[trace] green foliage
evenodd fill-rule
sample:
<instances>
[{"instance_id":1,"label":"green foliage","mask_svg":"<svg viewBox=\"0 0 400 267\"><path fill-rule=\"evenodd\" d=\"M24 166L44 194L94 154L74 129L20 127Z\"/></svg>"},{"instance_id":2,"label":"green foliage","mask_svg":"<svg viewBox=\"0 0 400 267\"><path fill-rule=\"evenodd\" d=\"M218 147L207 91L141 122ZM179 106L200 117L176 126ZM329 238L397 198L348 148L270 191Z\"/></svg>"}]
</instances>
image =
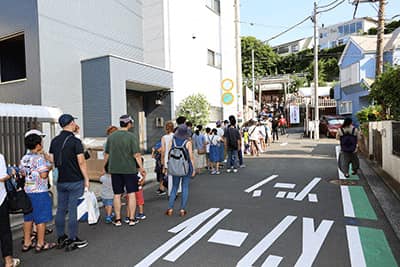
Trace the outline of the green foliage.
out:
<instances>
[{"instance_id":1,"label":"green foliage","mask_svg":"<svg viewBox=\"0 0 400 267\"><path fill-rule=\"evenodd\" d=\"M360 123L360 127L362 131L364 136L368 136L368 132L369 128L368 122L373 121L381 121L382 119L382 111L383 109L381 105L371 105L369 106L364 108L357 112L356 115L357 118Z\"/></svg>"},{"instance_id":2,"label":"green foliage","mask_svg":"<svg viewBox=\"0 0 400 267\"><path fill-rule=\"evenodd\" d=\"M276 64L278 57L276 53L272 49L270 46L252 36L241 37L242 62L242 72L244 78L252 78L252 61L251 52L254 48L255 77L263 77L267 75L274 74L276 68Z\"/></svg>"},{"instance_id":3,"label":"green foliage","mask_svg":"<svg viewBox=\"0 0 400 267\"><path fill-rule=\"evenodd\" d=\"M306 85L307 79L305 77L301 77L294 75L290 76L291 82L288 87L288 92L290 93L294 93L298 92L299 88L304 87L305 83Z\"/></svg>"},{"instance_id":4,"label":"green foliage","mask_svg":"<svg viewBox=\"0 0 400 267\"><path fill-rule=\"evenodd\" d=\"M177 112L177 116L186 116L187 120L193 123L193 125L205 125L209 122L210 110L210 105L205 95L201 94L194 94L182 100L178 107Z\"/></svg>"},{"instance_id":5,"label":"green foliage","mask_svg":"<svg viewBox=\"0 0 400 267\"><path fill-rule=\"evenodd\" d=\"M387 34L389 34L396 30L396 29L400 27L400 20L396 21L393 21L385 25L384 33ZM370 28L368 31L368 35L377 35L377 28L373 27L375 28Z\"/></svg>"},{"instance_id":6,"label":"green foliage","mask_svg":"<svg viewBox=\"0 0 400 267\"><path fill-rule=\"evenodd\" d=\"M383 109L382 113L384 113L386 119L394 119L399 120L400 118L400 67L388 67L376 80L371 87L370 96L375 102L382 105Z\"/></svg>"}]
</instances>

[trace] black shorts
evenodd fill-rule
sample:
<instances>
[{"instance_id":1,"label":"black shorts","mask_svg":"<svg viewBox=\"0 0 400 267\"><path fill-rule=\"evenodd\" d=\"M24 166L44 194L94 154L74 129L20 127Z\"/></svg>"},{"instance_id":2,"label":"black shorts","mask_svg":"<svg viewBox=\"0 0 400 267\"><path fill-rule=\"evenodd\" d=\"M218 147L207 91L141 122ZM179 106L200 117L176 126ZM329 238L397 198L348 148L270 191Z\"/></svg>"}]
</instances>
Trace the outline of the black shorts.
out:
<instances>
[{"instance_id":1,"label":"black shorts","mask_svg":"<svg viewBox=\"0 0 400 267\"><path fill-rule=\"evenodd\" d=\"M133 193L139 191L138 186L139 188L138 182L139 178L137 174L112 174L111 173L113 193L118 195L124 193L126 187L126 191L129 195L129 193Z\"/></svg>"}]
</instances>

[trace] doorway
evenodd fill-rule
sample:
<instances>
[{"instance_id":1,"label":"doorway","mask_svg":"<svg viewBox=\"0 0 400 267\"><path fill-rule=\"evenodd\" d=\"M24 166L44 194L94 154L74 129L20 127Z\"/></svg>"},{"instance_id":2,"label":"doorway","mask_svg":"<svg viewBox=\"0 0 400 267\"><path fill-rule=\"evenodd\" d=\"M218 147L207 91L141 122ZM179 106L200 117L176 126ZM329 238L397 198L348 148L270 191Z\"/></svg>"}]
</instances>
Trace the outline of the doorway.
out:
<instances>
[{"instance_id":1,"label":"doorway","mask_svg":"<svg viewBox=\"0 0 400 267\"><path fill-rule=\"evenodd\" d=\"M139 140L139 147L142 152L147 150L147 142L146 135L147 137L146 128L146 120L144 108L144 95L139 92L131 90L126 90L127 102L127 114L131 115L134 119L134 123L133 132Z\"/></svg>"}]
</instances>

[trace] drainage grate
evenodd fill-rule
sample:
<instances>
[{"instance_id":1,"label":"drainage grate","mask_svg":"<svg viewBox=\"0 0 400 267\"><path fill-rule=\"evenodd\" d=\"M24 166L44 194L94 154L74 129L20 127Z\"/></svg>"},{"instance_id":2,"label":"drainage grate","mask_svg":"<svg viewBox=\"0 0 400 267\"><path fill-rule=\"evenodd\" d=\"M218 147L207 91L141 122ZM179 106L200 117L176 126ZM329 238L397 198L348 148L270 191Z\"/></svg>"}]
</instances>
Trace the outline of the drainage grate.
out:
<instances>
[{"instance_id":1,"label":"drainage grate","mask_svg":"<svg viewBox=\"0 0 400 267\"><path fill-rule=\"evenodd\" d=\"M329 180L330 183L337 185L356 185L357 183L356 181L348 180L334 179Z\"/></svg>"}]
</instances>

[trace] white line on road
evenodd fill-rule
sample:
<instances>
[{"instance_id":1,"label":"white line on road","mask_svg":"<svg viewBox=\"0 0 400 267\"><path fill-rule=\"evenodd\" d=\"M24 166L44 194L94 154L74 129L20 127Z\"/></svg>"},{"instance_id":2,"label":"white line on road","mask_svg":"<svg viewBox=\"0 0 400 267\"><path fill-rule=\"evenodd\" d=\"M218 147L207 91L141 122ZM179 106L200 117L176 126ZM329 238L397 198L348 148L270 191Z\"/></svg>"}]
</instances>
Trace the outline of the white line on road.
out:
<instances>
[{"instance_id":1,"label":"white line on road","mask_svg":"<svg viewBox=\"0 0 400 267\"><path fill-rule=\"evenodd\" d=\"M245 267L252 266L257 259L279 238L296 219L296 216L287 216L270 232L254 247L237 263L237 267Z\"/></svg>"},{"instance_id":2,"label":"white line on road","mask_svg":"<svg viewBox=\"0 0 400 267\"><path fill-rule=\"evenodd\" d=\"M260 187L265 184L273 180L279 176L277 175L271 175L271 176L250 187L244 190L247 193L249 193Z\"/></svg>"},{"instance_id":3,"label":"white line on road","mask_svg":"<svg viewBox=\"0 0 400 267\"><path fill-rule=\"evenodd\" d=\"M288 199L294 199L295 198L297 193L295 192L289 192L286 197Z\"/></svg>"},{"instance_id":4,"label":"white line on road","mask_svg":"<svg viewBox=\"0 0 400 267\"><path fill-rule=\"evenodd\" d=\"M346 217L350 217L354 218L355 216L354 208L352 203L350 194L348 186L340 186L341 190L343 207L344 211L344 216Z\"/></svg>"},{"instance_id":5,"label":"white line on road","mask_svg":"<svg viewBox=\"0 0 400 267\"><path fill-rule=\"evenodd\" d=\"M279 191L276 195L275 197L278 198L284 198L287 192L283 191Z\"/></svg>"},{"instance_id":6,"label":"white line on road","mask_svg":"<svg viewBox=\"0 0 400 267\"><path fill-rule=\"evenodd\" d=\"M261 267L278 267L283 258L283 257L273 255L269 255L262 265Z\"/></svg>"},{"instance_id":7,"label":"white line on road","mask_svg":"<svg viewBox=\"0 0 400 267\"><path fill-rule=\"evenodd\" d=\"M308 193L308 198L309 202L318 202L318 199L316 194L314 194L310 193L309 195Z\"/></svg>"},{"instance_id":8,"label":"white line on road","mask_svg":"<svg viewBox=\"0 0 400 267\"><path fill-rule=\"evenodd\" d=\"M229 209L225 209L213 218L206 224L202 227L189 238L173 250L167 255L162 259L169 261L174 262L189 249L205 235L216 225L230 213L233 211Z\"/></svg>"},{"instance_id":9,"label":"white line on road","mask_svg":"<svg viewBox=\"0 0 400 267\"><path fill-rule=\"evenodd\" d=\"M356 267L365 267L367 266L365 260L359 233L358 228L359 227L353 226L346 226L346 230L348 242L350 256L351 266Z\"/></svg>"},{"instance_id":10,"label":"white line on road","mask_svg":"<svg viewBox=\"0 0 400 267\"><path fill-rule=\"evenodd\" d=\"M279 145L281 146L285 146L289 144L286 142L283 143Z\"/></svg>"},{"instance_id":11,"label":"white line on road","mask_svg":"<svg viewBox=\"0 0 400 267\"><path fill-rule=\"evenodd\" d=\"M314 178L299 194L298 193L294 199L294 200L298 201L302 201L311 191L321 180L321 178Z\"/></svg>"},{"instance_id":12,"label":"white line on road","mask_svg":"<svg viewBox=\"0 0 400 267\"><path fill-rule=\"evenodd\" d=\"M257 190L253 191L253 197L260 197L262 193L262 190Z\"/></svg>"},{"instance_id":13,"label":"white line on road","mask_svg":"<svg viewBox=\"0 0 400 267\"><path fill-rule=\"evenodd\" d=\"M238 247L242 246L241 245L247 237L248 233L220 229L207 241L209 242L226 245Z\"/></svg>"},{"instance_id":14,"label":"white line on road","mask_svg":"<svg viewBox=\"0 0 400 267\"><path fill-rule=\"evenodd\" d=\"M311 267L322 246L322 245L326 238L334 222L335 221L329 220L323 220L316 230L314 231L315 228L314 223L314 219L303 217L303 233L302 252L294 267Z\"/></svg>"},{"instance_id":15,"label":"white line on road","mask_svg":"<svg viewBox=\"0 0 400 267\"><path fill-rule=\"evenodd\" d=\"M170 239L154 251L141 261L134 266L139 267L147 267L151 265L172 248L188 236L199 226L211 216L219 210L219 208L211 208L187 220L175 227L168 231L174 233L179 233Z\"/></svg>"},{"instance_id":16,"label":"white line on road","mask_svg":"<svg viewBox=\"0 0 400 267\"><path fill-rule=\"evenodd\" d=\"M343 173L339 168L338 166L338 171L339 179L345 180L346 179L347 179L344 175ZM336 150L336 154L337 162L339 161L339 157L340 151L341 150L340 146L336 146L335 148Z\"/></svg>"},{"instance_id":17,"label":"white line on road","mask_svg":"<svg viewBox=\"0 0 400 267\"><path fill-rule=\"evenodd\" d=\"M276 183L274 186L274 188L282 188L291 189L295 188L296 184L290 183Z\"/></svg>"}]
</instances>

